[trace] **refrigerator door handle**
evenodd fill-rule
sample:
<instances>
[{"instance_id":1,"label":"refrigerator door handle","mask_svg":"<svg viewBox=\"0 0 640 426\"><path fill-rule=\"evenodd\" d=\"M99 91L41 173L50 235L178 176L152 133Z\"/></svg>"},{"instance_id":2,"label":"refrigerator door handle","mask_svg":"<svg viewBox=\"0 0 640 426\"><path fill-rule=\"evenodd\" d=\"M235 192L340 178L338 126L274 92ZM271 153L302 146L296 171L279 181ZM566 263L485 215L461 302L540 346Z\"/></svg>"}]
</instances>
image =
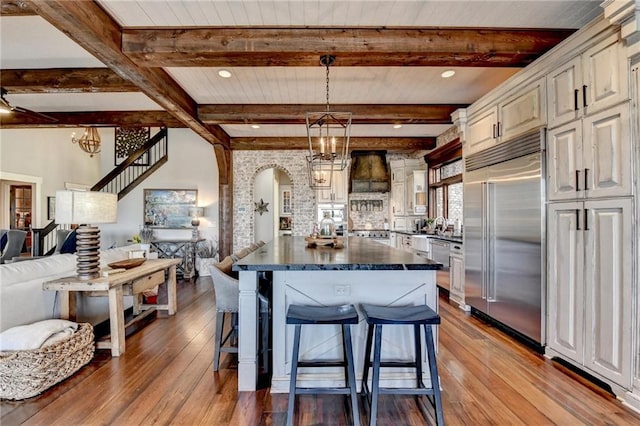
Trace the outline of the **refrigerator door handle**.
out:
<instances>
[{"instance_id":1,"label":"refrigerator door handle","mask_svg":"<svg viewBox=\"0 0 640 426\"><path fill-rule=\"evenodd\" d=\"M484 243L482 248L483 254L483 266L482 289L482 298L488 301L494 300L494 296L492 290L492 264L493 260L492 255L492 246L493 242L491 237L493 216L492 207L492 195L491 195L493 184L489 182L485 182L483 185L483 215L484 219L482 225L482 235Z\"/></svg>"}]
</instances>

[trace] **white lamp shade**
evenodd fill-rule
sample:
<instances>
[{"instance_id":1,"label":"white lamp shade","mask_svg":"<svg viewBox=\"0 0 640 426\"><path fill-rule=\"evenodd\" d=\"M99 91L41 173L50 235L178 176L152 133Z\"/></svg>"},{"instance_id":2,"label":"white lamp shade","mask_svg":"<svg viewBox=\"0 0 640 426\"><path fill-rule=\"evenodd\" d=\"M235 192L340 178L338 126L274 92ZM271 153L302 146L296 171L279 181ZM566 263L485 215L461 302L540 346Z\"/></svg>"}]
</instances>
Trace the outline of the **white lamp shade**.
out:
<instances>
[{"instance_id":1,"label":"white lamp shade","mask_svg":"<svg viewBox=\"0 0 640 426\"><path fill-rule=\"evenodd\" d=\"M65 224L86 224L117 223L117 195L112 193L91 191L57 191L56 196L55 219L56 223Z\"/></svg>"},{"instance_id":2,"label":"white lamp shade","mask_svg":"<svg viewBox=\"0 0 640 426\"><path fill-rule=\"evenodd\" d=\"M202 207L189 207L189 216L193 218L197 218L205 216L204 215L204 208Z\"/></svg>"}]
</instances>

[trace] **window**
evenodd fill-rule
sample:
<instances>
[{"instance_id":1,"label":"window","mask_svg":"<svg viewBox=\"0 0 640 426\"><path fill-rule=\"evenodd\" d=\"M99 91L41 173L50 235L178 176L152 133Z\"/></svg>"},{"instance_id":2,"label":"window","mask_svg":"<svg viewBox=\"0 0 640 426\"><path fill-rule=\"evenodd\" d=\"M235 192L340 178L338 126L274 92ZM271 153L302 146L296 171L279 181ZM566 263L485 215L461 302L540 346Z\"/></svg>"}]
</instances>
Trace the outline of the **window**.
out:
<instances>
[{"instance_id":1,"label":"window","mask_svg":"<svg viewBox=\"0 0 640 426\"><path fill-rule=\"evenodd\" d=\"M463 190L462 179L463 165L461 153L461 142L457 139L437 148L427 155L426 160L429 166L429 217L435 217L442 216L448 219L449 223L453 223L457 218L462 222L463 199Z\"/></svg>"}]
</instances>

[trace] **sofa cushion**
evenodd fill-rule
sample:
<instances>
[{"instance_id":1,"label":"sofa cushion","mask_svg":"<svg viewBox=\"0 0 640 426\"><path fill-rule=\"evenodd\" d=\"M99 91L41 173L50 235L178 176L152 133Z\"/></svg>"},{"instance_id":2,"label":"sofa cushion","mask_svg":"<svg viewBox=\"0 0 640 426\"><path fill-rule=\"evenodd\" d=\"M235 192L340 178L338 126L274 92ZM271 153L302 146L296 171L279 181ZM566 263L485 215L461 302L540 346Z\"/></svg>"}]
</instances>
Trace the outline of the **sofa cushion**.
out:
<instances>
[{"instance_id":1,"label":"sofa cushion","mask_svg":"<svg viewBox=\"0 0 640 426\"><path fill-rule=\"evenodd\" d=\"M8 237L6 232L2 234L2 235L0 238L0 253L4 250L5 246L6 246Z\"/></svg>"},{"instance_id":2,"label":"sofa cushion","mask_svg":"<svg viewBox=\"0 0 640 426\"><path fill-rule=\"evenodd\" d=\"M64 240L60 249L60 253L62 254L71 253L75 253L76 251L76 237L77 235L76 230L74 230L68 234Z\"/></svg>"}]
</instances>

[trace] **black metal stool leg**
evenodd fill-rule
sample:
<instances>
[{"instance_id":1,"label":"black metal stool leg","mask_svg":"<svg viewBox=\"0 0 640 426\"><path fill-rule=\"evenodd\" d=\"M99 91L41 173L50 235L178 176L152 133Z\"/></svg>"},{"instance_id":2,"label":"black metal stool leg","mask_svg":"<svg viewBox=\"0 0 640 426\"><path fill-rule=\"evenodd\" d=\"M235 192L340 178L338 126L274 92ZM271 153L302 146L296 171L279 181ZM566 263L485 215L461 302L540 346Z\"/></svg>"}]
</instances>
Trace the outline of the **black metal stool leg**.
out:
<instances>
[{"instance_id":1,"label":"black metal stool leg","mask_svg":"<svg viewBox=\"0 0 640 426\"><path fill-rule=\"evenodd\" d=\"M219 371L220 348L222 344L223 335L223 331L225 312L217 312L216 327L216 335L215 340L214 354L213 371Z\"/></svg>"},{"instance_id":2,"label":"black metal stool leg","mask_svg":"<svg viewBox=\"0 0 640 426\"><path fill-rule=\"evenodd\" d=\"M293 426L293 420L295 400L297 376L298 361L301 329L301 325L296 323L295 328L293 346L293 350L291 364L291 373L289 397L288 405L287 418L287 426Z\"/></svg>"},{"instance_id":3,"label":"black metal stool leg","mask_svg":"<svg viewBox=\"0 0 640 426\"><path fill-rule=\"evenodd\" d=\"M381 355L382 331L382 325L378 323L375 327L374 358L373 361L372 392L371 400L370 419L370 426L375 426L377 421L377 410L378 404L380 371Z\"/></svg>"},{"instance_id":4,"label":"black metal stool leg","mask_svg":"<svg viewBox=\"0 0 640 426\"><path fill-rule=\"evenodd\" d=\"M421 336L420 325L414 325L415 353L416 370L417 388L424 388L423 378L422 361Z\"/></svg>"},{"instance_id":5,"label":"black metal stool leg","mask_svg":"<svg viewBox=\"0 0 640 426\"><path fill-rule=\"evenodd\" d=\"M346 380L350 389L350 393L352 410L352 416L354 425L359 426L360 422L356 384L355 369L354 364L352 343L350 326L346 324L342 325L345 344L346 350L346 369L347 371Z\"/></svg>"},{"instance_id":6,"label":"black metal stool leg","mask_svg":"<svg viewBox=\"0 0 640 426\"><path fill-rule=\"evenodd\" d=\"M424 325L425 329L425 333L430 372L436 413L437 419L437 424L440 426L444 425L444 417L441 396L438 372L436 361L435 346L434 346L432 329L430 325Z\"/></svg>"},{"instance_id":7,"label":"black metal stool leg","mask_svg":"<svg viewBox=\"0 0 640 426\"><path fill-rule=\"evenodd\" d=\"M371 366L371 353L373 337L374 327L375 326L369 325L367 327L367 336L365 350L365 354L363 374L362 383L362 389L361 391L370 404L370 394L369 390L368 383L369 370Z\"/></svg>"}]
</instances>

